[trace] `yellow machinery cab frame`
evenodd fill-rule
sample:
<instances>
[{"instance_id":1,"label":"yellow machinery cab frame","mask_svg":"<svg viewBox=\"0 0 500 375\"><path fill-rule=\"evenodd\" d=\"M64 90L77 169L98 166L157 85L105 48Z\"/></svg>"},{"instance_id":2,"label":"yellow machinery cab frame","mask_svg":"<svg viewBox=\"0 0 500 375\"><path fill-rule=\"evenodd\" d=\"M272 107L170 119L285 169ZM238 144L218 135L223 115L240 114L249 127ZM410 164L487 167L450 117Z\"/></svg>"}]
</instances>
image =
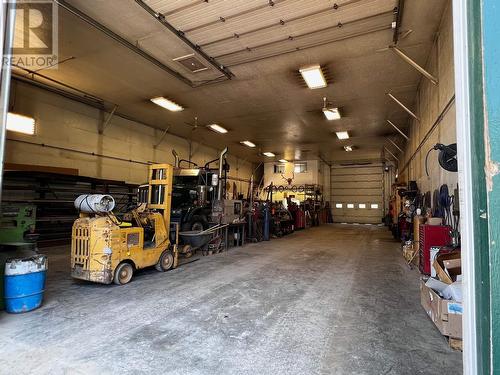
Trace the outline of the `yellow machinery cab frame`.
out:
<instances>
[{"instance_id":1,"label":"yellow machinery cab frame","mask_svg":"<svg viewBox=\"0 0 500 375\"><path fill-rule=\"evenodd\" d=\"M149 189L147 205L144 211L132 210L135 225L126 227L111 213L81 213L79 218L75 221L72 231L71 264L71 275L75 278L100 283L109 284L113 282L117 284L125 284L130 281L135 271L146 267L155 266L158 270L163 271L176 267L178 260L177 245L170 242L170 218L173 172L173 166L168 164L156 164L149 166L148 177ZM144 227L147 225L154 228L154 236L146 242L144 236Z\"/></svg>"}]
</instances>

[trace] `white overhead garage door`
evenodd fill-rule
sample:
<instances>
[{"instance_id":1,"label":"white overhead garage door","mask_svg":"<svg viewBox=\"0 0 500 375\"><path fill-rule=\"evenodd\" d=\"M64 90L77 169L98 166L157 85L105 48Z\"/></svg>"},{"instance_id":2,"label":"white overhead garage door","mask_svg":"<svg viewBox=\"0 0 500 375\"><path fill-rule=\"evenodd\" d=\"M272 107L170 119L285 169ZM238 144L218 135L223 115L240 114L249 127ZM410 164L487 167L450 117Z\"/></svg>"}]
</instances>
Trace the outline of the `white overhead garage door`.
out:
<instances>
[{"instance_id":1,"label":"white overhead garage door","mask_svg":"<svg viewBox=\"0 0 500 375\"><path fill-rule=\"evenodd\" d=\"M381 223L383 212L383 180L384 174L382 165L371 165L367 166L331 166L331 200L333 211L333 221L339 223L365 223L376 224Z\"/></svg>"}]
</instances>

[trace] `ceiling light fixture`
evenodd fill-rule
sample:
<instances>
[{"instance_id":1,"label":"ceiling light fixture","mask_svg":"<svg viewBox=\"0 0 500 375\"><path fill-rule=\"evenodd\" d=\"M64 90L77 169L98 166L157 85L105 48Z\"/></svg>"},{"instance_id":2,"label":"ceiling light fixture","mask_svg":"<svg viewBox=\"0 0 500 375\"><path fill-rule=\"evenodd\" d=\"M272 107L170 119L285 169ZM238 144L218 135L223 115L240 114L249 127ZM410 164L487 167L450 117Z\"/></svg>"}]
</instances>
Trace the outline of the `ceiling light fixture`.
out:
<instances>
[{"instance_id":1,"label":"ceiling light fixture","mask_svg":"<svg viewBox=\"0 0 500 375\"><path fill-rule=\"evenodd\" d=\"M338 139L342 140L349 139L349 135L347 131L339 131L341 132L336 132L336 136L337 134Z\"/></svg>"},{"instance_id":2,"label":"ceiling light fixture","mask_svg":"<svg viewBox=\"0 0 500 375\"><path fill-rule=\"evenodd\" d=\"M228 132L228 130L221 126L217 124L211 124L207 126L212 130L219 133L224 134Z\"/></svg>"},{"instance_id":3,"label":"ceiling light fixture","mask_svg":"<svg viewBox=\"0 0 500 375\"><path fill-rule=\"evenodd\" d=\"M174 112L178 112L183 110L184 108L176 103L170 100L163 97L157 97L155 98L150 99L150 100L157 105L162 107L170 111Z\"/></svg>"},{"instance_id":4,"label":"ceiling light fixture","mask_svg":"<svg viewBox=\"0 0 500 375\"><path fill-rule=\"evenodd\" d=\"M327 120L337 120L341 119L341 115L338 109L339 108L323 108L323 112Z\"/></svg>"},{"instance_id":5,"label":"ceiling light fixture","mask_svg":"<svg viewBox=\"0 0 500 375\"><path fill-rule=\"evenodd\" d=\"M282 163L288 163L288 161L284 159L280 159L279 162Z\"/></svg>"},{"instance_id":6,"label":"ceiling light fixture","mask_svg":"<svg viewBox=\"0 0 500 375\"><path fill-rule=\"evenodd\" d=\"M263 155L267 157L275 157L275 154L271 152L263 152Z\"/></svg>"},{"instance_id":7,"label":"ceiling light fixture","mask_svg":"<svg viewBox=\"0 0 500 375\"><path fill-rule=\"evenodd\" d=\"M253 142L246 140L245 141L241 141L240 143L248 147L251 147L252 148L256 146Z\"/></svg>"},{"instance_id":8,"label":"ceiling light fixture","mask_svg":"<svg viewBox=\"0 0 500 375\"><path fill-rule=\"evenodd\" d=\"M7 130L16 132L30 135L34 135L35 131L35 119L30 117L25 116L9 112L7 116L7 121L6 128Z\"/></svg>"},{"instance_id":9,"label":"ceiling light fixture","mask_svg":"<svg viewBox=\"0 0 500 375\"><path fill-rule=\"evenodd\" d=\"M353 146L344 146L345 151L348 152L352 152L353 150Z\"/></svg>"},{"instance_id":10,"label":"ceiling light fixture","mask_svg":"<svg viewBox=\"0 0 500 375\"><path fill-rule=\"evenodd\" d=\"M306 67L298 69L307 85L311 89L315 89L327 87L327 83L322 71L320 65L316 65L312 66Z\"/></svg>"}]
</instances>

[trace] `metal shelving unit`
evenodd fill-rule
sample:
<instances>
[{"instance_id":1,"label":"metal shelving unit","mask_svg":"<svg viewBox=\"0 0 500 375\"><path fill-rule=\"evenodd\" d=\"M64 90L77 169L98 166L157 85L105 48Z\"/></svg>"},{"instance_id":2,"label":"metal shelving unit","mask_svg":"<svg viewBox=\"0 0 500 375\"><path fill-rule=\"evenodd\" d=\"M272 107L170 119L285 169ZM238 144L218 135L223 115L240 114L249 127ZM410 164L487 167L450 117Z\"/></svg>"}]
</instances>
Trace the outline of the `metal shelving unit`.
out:
<instances>
[{"instance_id":1,"label":"metal shelving unit","mask_svg":"<svg viewBox=\"0 0 500 375\"><path fill-rule=\"evenodd\" d=\"M38 243L40 247L69 243L71 236L71 227L78 214L73 204L76 197L82 194L111 194L116 200L116 210L119 211L129 204L134 204L136 200L138 185L125 183L121 181L105 180L80 176L74 176L52 173L17 171L9 171L4 173L4 181L2 199L2 203L25 204L32 204L36 206L36 232L40 235Z\"/></svg>"}]
</instances>

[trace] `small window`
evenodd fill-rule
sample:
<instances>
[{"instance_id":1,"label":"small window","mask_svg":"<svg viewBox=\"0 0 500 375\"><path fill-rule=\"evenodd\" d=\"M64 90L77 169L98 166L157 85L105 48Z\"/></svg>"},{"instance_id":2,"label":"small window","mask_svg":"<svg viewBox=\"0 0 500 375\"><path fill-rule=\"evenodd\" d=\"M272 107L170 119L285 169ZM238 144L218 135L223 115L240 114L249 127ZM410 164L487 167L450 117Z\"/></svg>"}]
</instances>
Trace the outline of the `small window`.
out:
<instances>
[{"instance_id":1,"label":"small window","mask_svg":"<svg viewBox=\"0 0 500 375\"><path fill-rule=\"evenodd\" d=\"M335 207L338 208L343 208L343 204L341 203L337 203Z\"/></svg>"},{"instance_id":2,"label":"small window","mask_svg":"<svg viewBox=\"0 0 500 375\"><path fill-rule=\"evenodd\" d=\"M379 205L377 204L371 204L371 209L378 209L379 207Z\"/></svg>"},{"instance_id":3,"label":"small window","mask_svg":"<svg viewBox=\"0 0 500 375\"><path fill-rule=\"evenodd\" d=\"M277 174L285 173L285 164L275 164L274 167L274 173Z\"/></svg>"},{"instance_id":4,"label":"small window","mask_svg":"<svg viewBox=\"0 0 500 375\"><path fill-rule=\"evenodd\" d=\"M360 203L358 207L361 209L365 209L366 208L366 204L362 203L361 205Z\"/></svg>"},{"instance_id":5,"label":"small window","mask_svg":"<svg viewBox=\"0 0 500 375\"><path fill-rule=\"evenodd\" d=\"M307 163L305 162L294 163L294 172L297 173L303 173L307 172Z\"/></svg>"},{"instance_id":6,"label":"small window","mask_svg":"<svg viewBox=\"0 0 500 375\"><path fill-rule=\"evenodd\" d=\"M347 206L347 208L351 209L354 208L354 204L350 203L348 203Z\"/></svg>"}]
</instances>

